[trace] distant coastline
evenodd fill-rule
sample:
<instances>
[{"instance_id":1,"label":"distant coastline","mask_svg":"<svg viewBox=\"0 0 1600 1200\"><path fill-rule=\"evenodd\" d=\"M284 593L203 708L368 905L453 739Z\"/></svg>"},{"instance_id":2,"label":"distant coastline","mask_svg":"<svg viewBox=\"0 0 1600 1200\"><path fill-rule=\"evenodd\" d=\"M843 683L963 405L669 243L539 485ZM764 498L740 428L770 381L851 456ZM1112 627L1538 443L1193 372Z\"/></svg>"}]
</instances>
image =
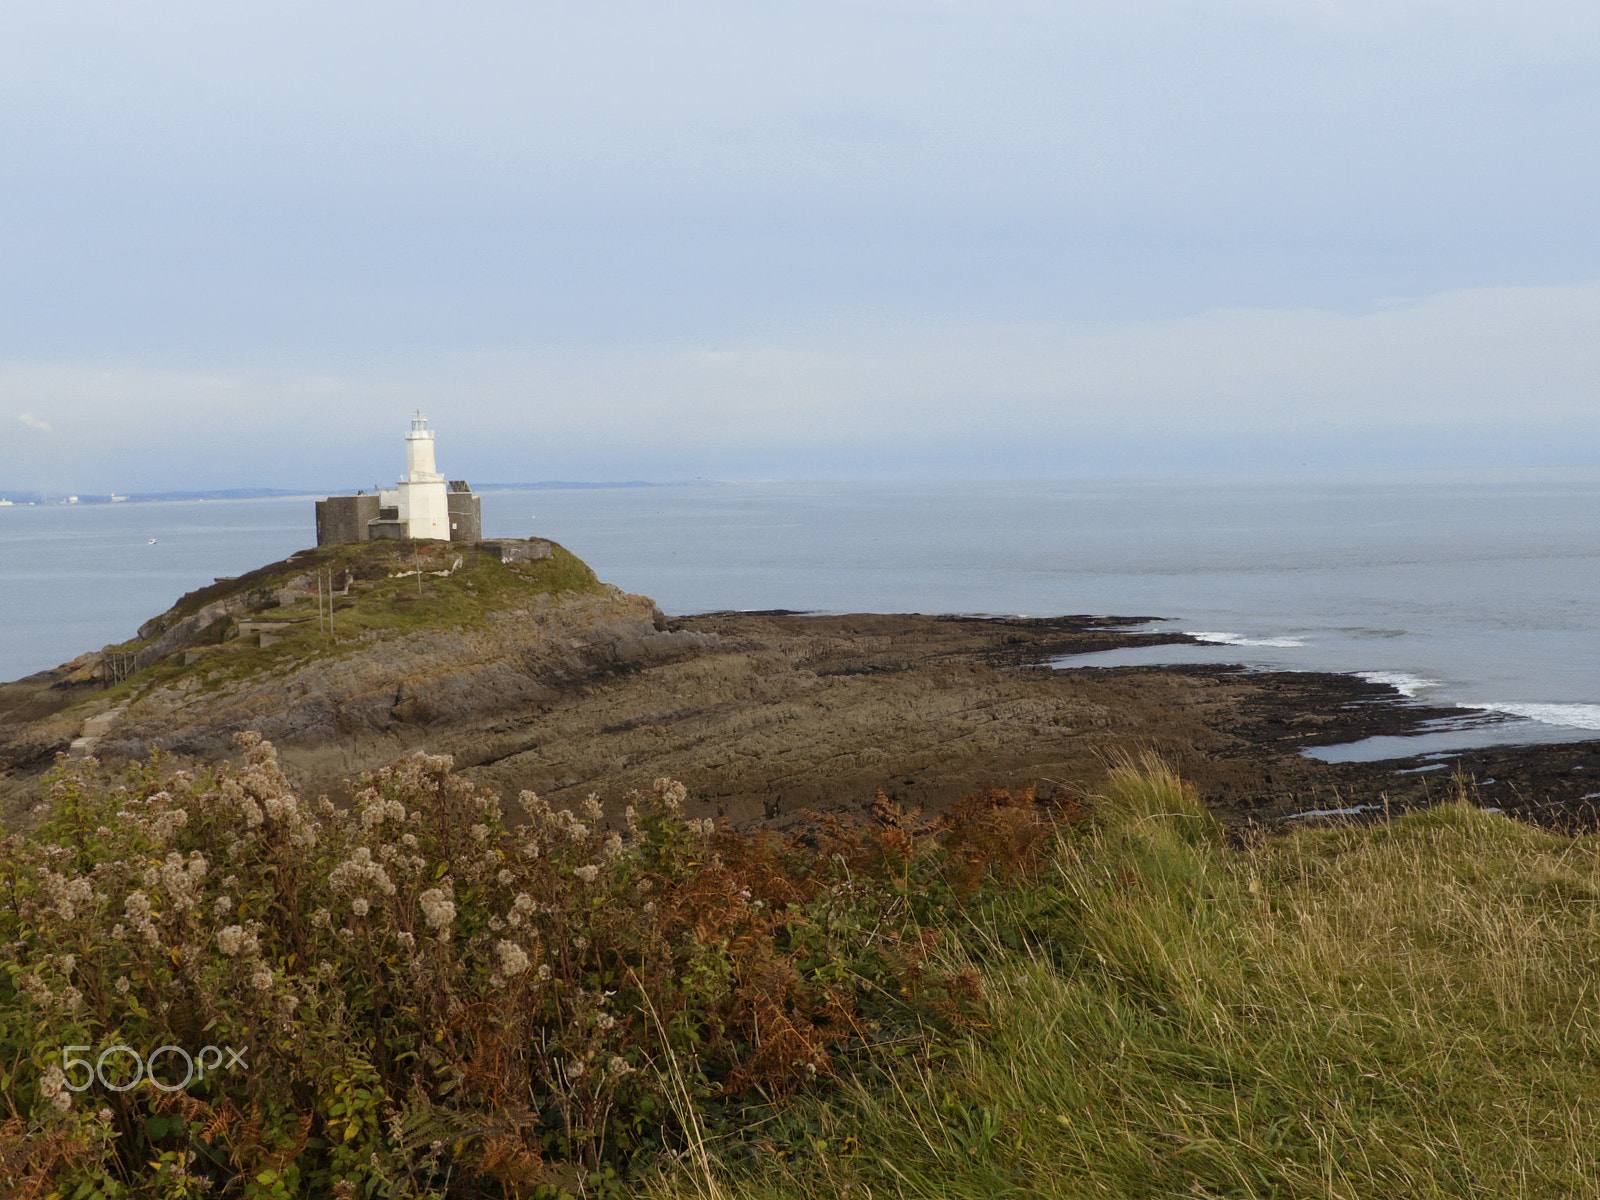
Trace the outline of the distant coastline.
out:
<instances>
[{"instance_id":1,"label":"distant coastline","mask_svg":"<svg viewBox=\"0 0 1600 1200\"><path fill-rule=\"evenodd\" d=\"M246 488L97 494L80 493L76 494L0 489L0 507L52 506L57 505L102 505L122 503L216 500L269 499L332 495L355 491L354 486L340 486L317 489ZM499 491L646 488L685 486L684 482L630 481L589 482L569 481L475 484L475 489L481 492Z\"/></svg>"},{"instance_id":2,"label":"distant coastline","mask_svg":"<svg viewBox=\"0 0 1600 1200\"><path fill-rule=\"evenodd\" d=\"M40 492L23 490L0 490L0 496L10 502L6 507L45 506L81 506L177 500L223 500L287 498L314 494L306 489L239 488L192 491L177 491L122 494L113 492L104 494Z\"/></svg>"}]
</instances>

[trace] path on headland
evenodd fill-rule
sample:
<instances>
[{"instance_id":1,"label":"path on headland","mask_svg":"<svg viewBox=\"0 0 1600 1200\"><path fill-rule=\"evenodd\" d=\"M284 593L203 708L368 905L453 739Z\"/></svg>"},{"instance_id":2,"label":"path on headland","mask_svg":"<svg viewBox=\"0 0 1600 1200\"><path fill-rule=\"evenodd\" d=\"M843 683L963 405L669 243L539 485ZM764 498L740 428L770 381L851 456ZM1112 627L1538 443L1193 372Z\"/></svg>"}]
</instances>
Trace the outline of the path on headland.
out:
<instances>
[{"instance_id":1,"label":"path on headland","mask_svg":"<svg viewBox=\"0 0 1600 1200\"><path fill-rule=\"evenodd\" d=\"M104 712L88 718L84 721L81 734L70 743L69 754L73 757L86 757L92 755L101 738L112 729L116 722L128 707L128 701L124 702Z\"/></svg>"}]
</instances>

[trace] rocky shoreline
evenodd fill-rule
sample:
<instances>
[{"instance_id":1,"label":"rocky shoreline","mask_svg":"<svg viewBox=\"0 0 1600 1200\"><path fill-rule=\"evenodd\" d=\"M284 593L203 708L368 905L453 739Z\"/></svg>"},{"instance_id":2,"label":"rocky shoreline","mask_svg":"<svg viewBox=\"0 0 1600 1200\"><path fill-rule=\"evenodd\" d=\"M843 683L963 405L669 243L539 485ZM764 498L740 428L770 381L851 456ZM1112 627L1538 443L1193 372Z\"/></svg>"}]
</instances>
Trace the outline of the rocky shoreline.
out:
<instances>
[{"instance_id":1,"label":"rocky shoreline","mask_svg":"<svg viewBox=\"0 0 1600 1200\"><path fill-rule=\"evenodd\" d=\"M1428 720L1460 712L1419 706L1385 685L1337 674L1250 671L1218 666L1119 667L1054 666L1053 659L1102 649L1188 640L1184 635L1130 631L1145 618L984 618L889 614L711 613L669 620L615 589L497 624L492 638L411 634L403 646L301 677L290 673L228 705L213 698L192 706L172 690L100 715L102 756L137 755L157 746L195 761L224 757L232 728L259 727L277 743L283 763L302 790L338 795L358 772L417 748L452 754L463 774L513 800L525 788L567 807L594 791L612 802L664 775L687 783L698 815L721 817L739 826L793 827L809 812L860 812L879 790L907 806L936 811L989 784L1075 797L1092 792L1111 763L1151 752L1167 760L1233 827L1284 827L1305 813L1358 811L1343 819L1368 819L1454 795L1456 775L1472 783L1478 802L1561 829L1593 829L1600 790L1600 740L1487 749L1367 763L1327 763L1300 753L1304 748L1416 733ZM61 714L64 674L47 672L0 688L0 789L9 823L37 796L40 773L81 731Z\"/></svg>"},{"instance_id":2,"label":"rocky shoreline","mask_svg":"<svg viewBox=\"0 0 1600 1200\"><path fill-rule=\"evenodd\" d=\"M1249 670L1230 666L1093 667L1051 665L1058 658L1118 647L1192 641L1186 635L1129 632L1148 618L1071 616L1050 619L717 613L673 623L799 665L829 684L795 689L807 701L800 712L757 707L780 769L747 767L746 783L706 770L697 789L711 810L736 821L792 822L799 810L862 807L878 786L900 803L939 809L989 781L1008 787L1036 782L1041 795L1092 793L1110 763L1149 752L1168 761L1231 826L1280 828L1305 819L1372 819L1455 796L1459 779L1480 803L1555 828L1576 831L1600 827L1600 738L1556 744L1496 746L1444 755L1422 753L1373 762L1326 763L1301 751L1377 737L1407 737L1462 711L1419 704L1387 685L1336 673ZM661 756L684 778L694 756L680 745ZM678 714L677 723L717 725L710 712ZM770 689L780 705L785 689ZM1338 812L1333 818L1299 815Z\"/></svg>"}]
</instances>

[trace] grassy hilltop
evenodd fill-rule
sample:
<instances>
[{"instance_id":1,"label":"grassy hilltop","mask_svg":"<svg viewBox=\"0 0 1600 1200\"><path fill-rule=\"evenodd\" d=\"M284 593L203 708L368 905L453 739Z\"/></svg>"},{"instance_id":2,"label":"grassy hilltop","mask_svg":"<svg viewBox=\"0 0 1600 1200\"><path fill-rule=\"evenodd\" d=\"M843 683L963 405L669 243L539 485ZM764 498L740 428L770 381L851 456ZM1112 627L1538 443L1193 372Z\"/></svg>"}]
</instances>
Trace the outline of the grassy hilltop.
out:
<instances>
[{"instance_id":1,"label":"grassy hilltop","mask_svg":"<svg viewBox=\"0 0 1600 1200\"><path fill-rule=\"evenodd\" d=\"M184 595L170 610L142 626L136 638L107 650L162 665L165 678L196 669L208 678L221 670L234 677L319 655L357 652L377 640L419 630L486 627L491 615L537 598L566 593L598 593L604 588L587 565L555 542L534 542L543 556L520 562L506 562L476 547L437 542L404 540L321 546Z\"/></svg>"},{"instance_id":2,"label":"grassy hilltop","mask_svg":"<svg viewBox=\"0 0 1600 1200\"><path fill-rule=\"evenodd\" d=\"M423 742L472 737L507 714L526 715L537 705L621 664L655 663L696 650L709 639L667 631L653 602L601 582L584 563L553 541L530 539L472 545L397 541L320 547L188 594L124 643L82 656L61 670L0 688L0 795L9 805L37 803L40 774L61 750L135 760L158 748L215 763L230 753L234 732L249 729L273 740L300 784L313 791L333 789L363 769L376 769Z\"/></svg>"},{"instance_id":3,"label":"grassy hilltop","mask_svg":"<svg viewBox=\"0 0 1600 1200\"><path fill-rule=\"evenodd\" d=\"M938 821L882 801L861 826L830 822L783 842L684 818L682 787L663 780L608 830L598 803L566 813L524 797L531 823L502 829L497 800L453 775L447 759L414 756L368 779L351 813L303 803L278 769L270 745L246 739L246 764L214 776L167 775L157 763L114 779L90 766L53 786L54 815L36 840L9 839L1 865L0 1177L11 1195L190 1196L1571 1196L1600 1192L1600 856L1592 839L1559 839L1461 801L1367 828L1320 828L1241 847L1157 764L1119 768L1090 804L1039 805L1030 791L977 793ZM160 1048L248 1047L248 1069L213 1069L180 1091L128 1083L139 1056ZM168 1084L184 1073L169 1049L153 1069Z\"/></svg>"},{"instance_id":4,"label":"grassy hilltop","mask_svg":"<svg viewBox=\"0 0 1600 1200\"><path fill-rule=\"evenodd\" d=\"M486 628L495 615L559 597L603 594L607 590L585 563L556 543L536 539L525 542L540 556L508 563L481 548L426 541L390 541L317 547L185 594L167 611L145 622L133 638L84 654L66 666L58 684L16 708L34 719L64 709L101 710L161 686L185 681L212 689L230 681L280 674L306 662L367 652L376 644L408 633ZM97 685L86 694L81 685Z\"/></svg>"}]
</instances>

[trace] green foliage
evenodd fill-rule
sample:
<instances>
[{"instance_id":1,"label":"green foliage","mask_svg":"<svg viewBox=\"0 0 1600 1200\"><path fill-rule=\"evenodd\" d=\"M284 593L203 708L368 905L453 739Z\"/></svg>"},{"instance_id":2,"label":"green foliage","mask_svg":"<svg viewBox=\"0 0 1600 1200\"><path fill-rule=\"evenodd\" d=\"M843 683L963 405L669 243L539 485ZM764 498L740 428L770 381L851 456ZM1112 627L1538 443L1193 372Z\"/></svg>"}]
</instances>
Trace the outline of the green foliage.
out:
<instances>
[{"instance_id":1,"label":"green foliage","mask_svg":"<svg viewBox=\"0 0 1600 1200\"><path fill-rule=\"evenodd\" d=\"M683 816L684 787L662 779L650 795L631 795L620 829L606 829L597 797L575 815L523 793L531 824L504 830L497 799L453 775L448 757L412 756L365 778L350 810L304 803L287 784L270 745L244 733L245 765L200 777L150 762L112 776L92 760L58 771L50 785L50 815L33 836L0 843L0 968L3 1099L16 1116L0 1138L12 1175L71 1188L155 1188L162 1196L225 1183L251 1196L430 1196L469 1187L530 1188L572 1166L565 1185L590 1194L641 1155L685 1145L707 1121L727 1130L750 1105L770 1105L834 1078L839 1054L938 1011L950 1027L975 994L972 983L930 970L899 871L884 907L881 878L852 874L842 854L724 832ZM877 842L900 836L884 823Z\"/></svg>"}]
</instances>

